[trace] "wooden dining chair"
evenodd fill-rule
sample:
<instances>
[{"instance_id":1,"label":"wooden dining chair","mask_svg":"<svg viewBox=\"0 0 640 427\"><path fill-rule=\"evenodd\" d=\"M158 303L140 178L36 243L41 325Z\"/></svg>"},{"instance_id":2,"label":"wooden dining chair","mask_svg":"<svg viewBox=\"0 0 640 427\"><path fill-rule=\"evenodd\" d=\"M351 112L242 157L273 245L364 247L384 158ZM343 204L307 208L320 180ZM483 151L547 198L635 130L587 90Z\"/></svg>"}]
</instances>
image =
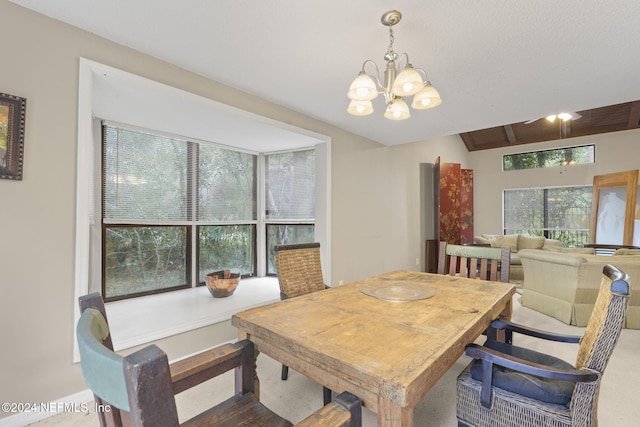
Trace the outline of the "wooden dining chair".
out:
<instances>
[{"instance_id":1,"label":"wooden dining chair","mask_svg":"<svg viewBox=\"0 0 640 427\"><path fill-rule=\"evenodd\" d=\"M584 426L597 426L597 403L603 374L621 332L630 297L629 278L625 273L610 265L603 267L602 281L594 308L583 336L568 336L545 332L503 320L493 321L492 328L519 333L542 339L579 344L575 366L556 357L507 343L488 340L483 347L471 343L464 352L475 360L459 375L457 382L457 417L459 426L493 427Z\"/></svg>"},{"instance_id":2,"label":"wooden dining chair","mask_svg":"<svg viewBox=\"0 0 640 427\"><path fill-rule=\"evenodd\" d=\"M101 426L218 426L293 426L290 422L271 411L259 401L254 393L254 347L252 341L246 340L220 346L170 364L165 353L153 344L124 357L114 352L103 302L100 294L92 294L80 298L81 317L78 322L76 332L81 358L81 366L86 383L94 393L96 404L109 410L97 411ZM174 395L233 369L235 370L235 392L228 399L179 425ZM323 407L297 425L306 427L317 426L361 426L361 405L358 398L344 391L331 403Z\"/></svg>"},{"instance_id":3,"label":"wooden dining chair","mask_svg":"<svg viewBox=\"0 0 640 427\"><path fill-rule=\"evenodd\" d=\"M324 281L321 264L320 249L320 244L316 242L310 243L279 245L275 246L275 262L280 291L281 300L287 299L323 290L327 288ZM331 399L331 390L323 386L323 399L326 405ZM284 381L288 379L288 366L282 365L281 379Z\"/></svg>"},{"instance_id":4,"label":"wooden dining chair","mask_svg":"<svg viewBox=\"0 0 640 427\"><path fill-rule=\"evenodd\" d=\"M438 261L438 274L453 275L451 276L459 275L464 277L508 283L510 270L510 247L499 247L495 248L491 247L466 245L456 245L445 242L440 242Z\"/></svg>"}]
</instances>

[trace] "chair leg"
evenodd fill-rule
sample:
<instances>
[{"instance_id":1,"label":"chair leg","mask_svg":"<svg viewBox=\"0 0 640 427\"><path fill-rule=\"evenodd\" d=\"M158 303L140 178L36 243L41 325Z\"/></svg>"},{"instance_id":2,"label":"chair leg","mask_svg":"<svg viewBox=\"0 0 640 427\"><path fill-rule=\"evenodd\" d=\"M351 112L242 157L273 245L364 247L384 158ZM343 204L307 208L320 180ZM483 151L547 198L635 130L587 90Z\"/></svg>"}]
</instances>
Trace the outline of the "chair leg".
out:
<instances>
[{"instance_id":1,"label":"chair leg","mask_svg":"<svg viewBox=\"0 0 640 427\"><path fill-rule=\"evenodd\" d=\"M288 366L287 366L283 364L282 367L281 376L281 380L286 381L288 378Z\"/></svg>"},{"instance_id":2,"label":"chair leg","mask_svg":"<svg viewBox=\"0 0 640 427\"><path fill-rule=\"evenodd\" d=\"M330 403L331 403L332 399L332 391L328 388L324 386L323 387L323 400L324 406L325 406Z\"/></svg>"}]
</instances>

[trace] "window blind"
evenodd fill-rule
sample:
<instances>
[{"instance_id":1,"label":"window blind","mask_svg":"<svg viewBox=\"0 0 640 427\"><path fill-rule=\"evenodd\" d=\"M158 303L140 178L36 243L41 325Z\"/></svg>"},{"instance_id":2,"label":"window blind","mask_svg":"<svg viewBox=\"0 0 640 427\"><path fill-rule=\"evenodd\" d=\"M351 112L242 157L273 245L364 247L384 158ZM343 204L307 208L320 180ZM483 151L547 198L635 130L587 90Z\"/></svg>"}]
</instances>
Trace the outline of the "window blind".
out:
<instances>
[{"instance_id":1,"label":"window blind","mask_svg":"<svg viewBox=\"0 0 640 427\"><path fill-rule=\"evenodd\" d=\"M266 189L267 193L266 208L266 219L271 220L279 219L294 220L313 220L315 216L315 150L309 150L289 152L266 155Z\"/></svg>"},{"instance_id":2,"label":"window blind","mask_svg":"<svg viewBox=\"0 0 640 427\"><path fill-rule=\"evenodd\" d=\"M147 223L165 223L169 221L185 221L191 219L191 210L189 202L191 175L189 145L187 141L122 128L103 125L103 222L108 223L114 222Z\"/></svg>"}]
</instances>

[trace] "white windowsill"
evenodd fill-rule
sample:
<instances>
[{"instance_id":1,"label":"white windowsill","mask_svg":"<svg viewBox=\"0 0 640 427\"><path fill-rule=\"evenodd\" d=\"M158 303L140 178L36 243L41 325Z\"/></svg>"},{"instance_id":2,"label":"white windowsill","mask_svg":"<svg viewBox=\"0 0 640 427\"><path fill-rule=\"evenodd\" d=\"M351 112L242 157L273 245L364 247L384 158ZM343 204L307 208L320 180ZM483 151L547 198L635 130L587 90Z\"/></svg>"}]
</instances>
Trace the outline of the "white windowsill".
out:
<instances>
[{"instance_id":1,"label":"white windowsill","mask_svg":"<svg viewBox=\"0 0 640 427\"><path fill-rule=\"evenodd\" d=\"M151 342L163 338L228 320L236 313L240 311L280 300L280 293L277 278L271 277L242 279L234 294L225 298L213 298L205 286L126 300L112 302L105 304L114 346L116 351Z\"/></svg>"}]
</instances>

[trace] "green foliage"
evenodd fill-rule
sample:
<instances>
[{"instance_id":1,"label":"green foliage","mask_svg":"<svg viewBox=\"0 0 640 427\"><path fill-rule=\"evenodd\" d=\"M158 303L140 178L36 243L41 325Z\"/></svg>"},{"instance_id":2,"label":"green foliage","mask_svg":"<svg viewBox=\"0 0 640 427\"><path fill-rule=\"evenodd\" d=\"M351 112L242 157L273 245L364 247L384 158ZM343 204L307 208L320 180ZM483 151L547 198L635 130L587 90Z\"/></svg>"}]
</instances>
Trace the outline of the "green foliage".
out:
<instances>
[{"instance_id":1,"label":"green foliage","mask_svg":"<svg viewBox=\"0 0 640 427\"><path fill-rule=\"evenodd\" d=\"M199 226L199 282L204 282L204 276L209 273L221 270L227 270L244 275L253 275L255 268L255 255L254 251L255 243L255 225L225 225L223 226Z\"/></svg>"},{"instance_id":2,"label":"green foliage","mask_svg":"<svg viewBox=\"0 0 640 427\"><path fill-rule=\"evenodd\" d=\"M530 189L504 190L504 229L505 234L521 233L561 240L564 247L574 247L589 242L589 225L591 210L592 187L586 186L584 187L563 187L543 189Z\"/></svg>"},{"instance_id":3,"label":"green foliage","mask_svg":"<svg viewBox=\"0 0 640 427\"><path fill-rule=\"evenodd\" d=\"M150 227L111 226L106 228L105 255L105 298L111 298L126 295L148 292L153 290L187 285L186 247L187 235L187 227L183 226L173 227Z\"/></svg>"}]
</instances>

